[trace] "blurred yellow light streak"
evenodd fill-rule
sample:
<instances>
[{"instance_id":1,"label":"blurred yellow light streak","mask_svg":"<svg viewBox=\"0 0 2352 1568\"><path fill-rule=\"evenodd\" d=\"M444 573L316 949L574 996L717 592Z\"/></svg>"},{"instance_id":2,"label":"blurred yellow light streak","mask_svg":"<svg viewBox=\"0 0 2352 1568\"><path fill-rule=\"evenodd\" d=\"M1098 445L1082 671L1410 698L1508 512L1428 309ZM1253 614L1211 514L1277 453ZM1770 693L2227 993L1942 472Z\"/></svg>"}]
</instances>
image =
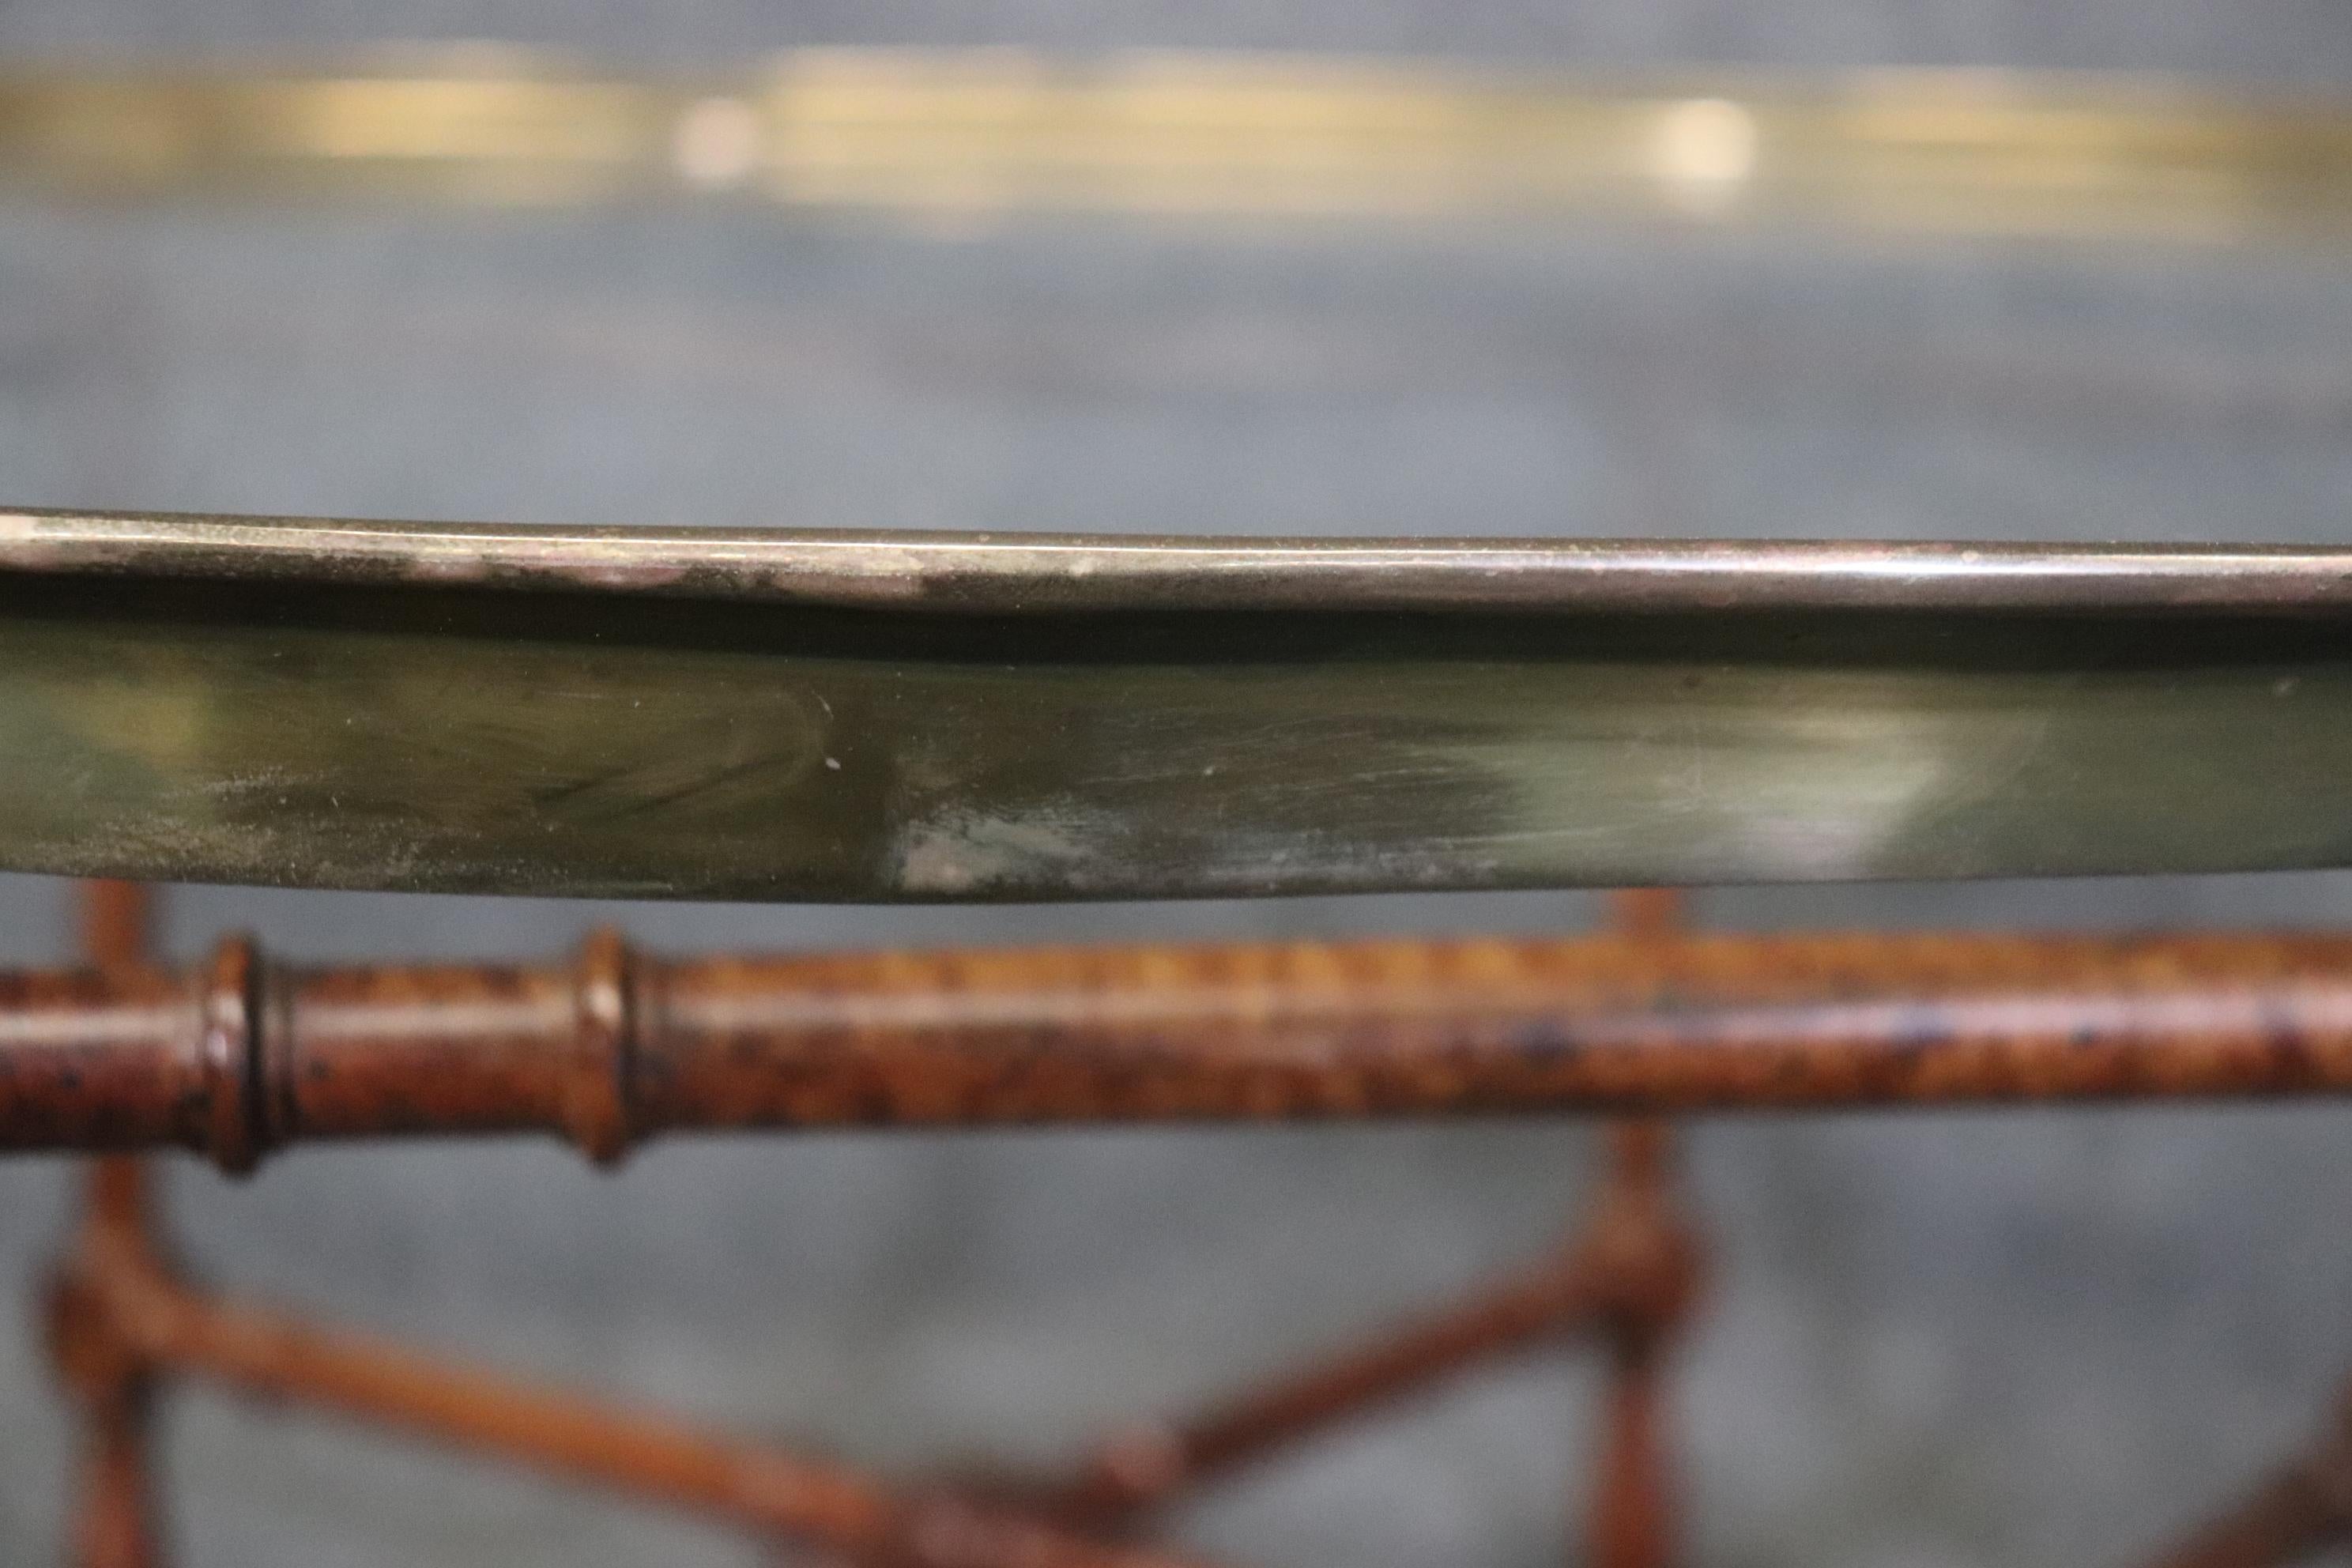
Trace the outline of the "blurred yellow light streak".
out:
<instances>
[{"instance_id":1,"label":"blurred yellow light streak","mask_svg":"<svg viewBox=\"0 0 2352 1568\"><path fill-rule=\"evenodd\" d=\"M1397 217L1648 216L1685 222L1792 221L1917 231L2225 242L2352 238L2352 102L2247 99L2146 79L1888 70L1807 79L1720 75L1668 81L1601 80L1451 65L1290 58L1137 55L1057 61L1012 52L821 51L781 55L731 76L601 76L515 51L408 55L383 69L105 69L0 66L0 180L57 196L142 198L215 192L251 196L556 202L760 196L782 203L960 213L1043 211Z\"/></svg>"}]
</instances>

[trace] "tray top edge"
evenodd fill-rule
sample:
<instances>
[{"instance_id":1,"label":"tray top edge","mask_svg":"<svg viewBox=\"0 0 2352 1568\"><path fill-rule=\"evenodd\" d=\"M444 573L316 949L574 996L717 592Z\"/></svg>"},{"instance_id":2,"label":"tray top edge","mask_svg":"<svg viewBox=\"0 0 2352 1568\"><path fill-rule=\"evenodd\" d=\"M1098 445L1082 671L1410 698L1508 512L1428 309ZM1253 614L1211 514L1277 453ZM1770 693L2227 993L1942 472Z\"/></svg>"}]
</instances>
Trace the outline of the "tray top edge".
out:
<instances>
[{"instance_id":1,"label":"tray top edge","mask_svg":"<svg viewBox=\"0 0 2352 1568\"><path fill-rule=\"evenodd\" d=\"M650 595L898 611L997 614L1155 610L1495 613L1695 613L1723 610L1795 611L2319 614L2352 609L2352 549L2288 545L1787 540L1182 536L459 523L318 518L19 510L0 511L0 573Z\"/></svg>"}]
</instances>

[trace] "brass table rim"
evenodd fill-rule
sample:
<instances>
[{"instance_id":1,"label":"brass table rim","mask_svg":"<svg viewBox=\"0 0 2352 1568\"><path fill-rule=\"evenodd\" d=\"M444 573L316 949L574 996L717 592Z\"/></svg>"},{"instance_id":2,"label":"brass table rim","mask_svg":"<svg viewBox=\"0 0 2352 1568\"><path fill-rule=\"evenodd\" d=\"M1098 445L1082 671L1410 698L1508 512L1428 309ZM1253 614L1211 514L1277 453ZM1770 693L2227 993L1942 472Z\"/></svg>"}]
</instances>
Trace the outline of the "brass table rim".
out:
<instances>
[{"instance_id":1,"label":"brass table rim","mask_svg":"<svg viewBox=\"0 0 2352 1568\"><path fill-rule=\"evenodd\" d=\"M988 613L1241 610L1702 613L1714 610L1804 611L2307 614L2352 606L2352 549L2281 545L1682 540L1320 538L520 525L141 513L0 510L0 572L589 592L866 608Z\"/></svg>"},{"instance_id":2,"label":"brass table rim","mask_svg":"<svg viewBox=\"0 0 2352 1568\"><path fill-rule=\"evenodd\" d=\"M1721 67L1598 74L1467 59L1131 51L1057 57L1011 49L803 48L700 71L615 70L549 50L476 47L380 47L345 56L146 62L0 60L0 181L100 199L240 191L299 196L433 198L498 206L719 195L811 207L927 213L963 219L1015 212L1419 219L1507 215L1645 216L1706 224L1762 217L1929 235L2342 243L2352 231L2352 107L2339 96L2147 75L1908 68L1783 72Z\"/></svg>"}]
</instances>

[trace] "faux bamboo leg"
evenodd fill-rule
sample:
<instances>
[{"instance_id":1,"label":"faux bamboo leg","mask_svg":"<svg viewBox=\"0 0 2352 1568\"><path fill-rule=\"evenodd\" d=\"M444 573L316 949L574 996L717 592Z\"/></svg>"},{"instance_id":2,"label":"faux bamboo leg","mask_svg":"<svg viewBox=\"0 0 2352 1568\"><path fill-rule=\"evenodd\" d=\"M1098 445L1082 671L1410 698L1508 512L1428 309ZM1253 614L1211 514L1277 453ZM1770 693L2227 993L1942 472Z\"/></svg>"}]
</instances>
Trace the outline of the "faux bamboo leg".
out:
<instances>
[{"instance_id":1,"label":"faux bamboo leg","mask_svg":"<svg viewBox=\"0 0 2352 1568\"><path fill-rule=\"evenodd\" d=\"M1400 1325L1346 1352L1249 1390L1187 1420L1141 1425L1102 1444L1078 1479L1045 1495L1045 1511L1100 1528L1116 1525L1484 1363L1581 1331L1607 1334L1613 1364L1596 1540L1612 1543L1598 1560L1615 1568L1659 1568L1667 1559L1669 1493L1658 1411L1659 1363L1671 1331L1686 1309L1696 1268L1690 1236L1670 1207L1669 1133L1663 1123L1622 1122L1612 1130L1612 1163L1600 1204L1576 1241L1553 1259L1484 1287L1462 1301ZM1614 924L1635 938L1665 937L1677 930L1675 895L1648 890L1619 895Z\"/></svg>"},{"instance_id":2,"label":"faux bamboo leg","mask_svg":"<svg viewBox=\"0 0 2352 1568\"><path fill-rule=\"evenodd\" d=\"M86 1303L68 1281L61 1281L51 1296L51 1358L78 1405L82 1431L67 1552L72 1568L157 1568L164 1555L157 1522L150 1434L153 1371L111 1331L109 1321L85 1313ZM98 1160L89 1168L76 1254L84 1260L144 1251L152 1224L150 1172L142 1159L121 1156ZM152 901L144 886L123 882L91 882L82 888L81 937L84 957L101 971L134 968L147 960Z\"/></svg>"},{"instance_id":3,"label":"faux bamboo leg","mask_svg":"<svg viewBox=\"0 0 2352 1568\"><path fill-rule=\"evenodd\" d=\"M1675 1505L1664 1394L1667 1357L1688 1301L1685 1289L1633 1298L1620 1304L1607 1325L1608 1368L1601 1440L1584 1561L1599 1568L1666 1568L1675 1556ZM1629 1224L1649 1228L1670 1224L1661 1209L1670 1133L1661 1122L1622 1123L1610 1130L1619 1167L1613 1175ZM1677 1246L1664 1230L1638 1246Z\"/></svg>"},{"instance_id":4,"label":"faux bamboo leg","mask_svg":"<svg viewBox=\"0 0 2352 1568\"><path fill-rule=\"evenodd\" d=\"M1607 1334L1609 1362L1598 1469L1583 1559L1598 1568L1665 1568L1675 1559L1677 1534L1664 1396L1666 1363L1675 1334L1688 1309L1696 1268L1695 1242L1674 1210L1672 1130L1660 1120L1620 1121L1610 1130L1612 1165L1599 1227L1622 1229L1628 1248L1658 1250L1680 1260L1668 1289L1628 1297L1610 1320ZM1682 929L1680 900L1668 889L1637 889L1620 893L1612 900L1612 923L1625 936L1639 941L1671 939Z\"/></svg>"}]
</instances>

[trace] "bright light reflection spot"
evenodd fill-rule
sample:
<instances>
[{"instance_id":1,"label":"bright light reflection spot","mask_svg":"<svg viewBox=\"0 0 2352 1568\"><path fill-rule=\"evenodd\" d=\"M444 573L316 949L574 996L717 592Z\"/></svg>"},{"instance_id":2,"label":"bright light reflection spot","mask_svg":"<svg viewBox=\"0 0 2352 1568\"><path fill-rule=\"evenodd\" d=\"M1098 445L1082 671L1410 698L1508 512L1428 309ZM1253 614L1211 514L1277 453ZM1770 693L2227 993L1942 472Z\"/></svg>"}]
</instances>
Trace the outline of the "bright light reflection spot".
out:
<instances>
[{"instance_id":1,"label":"bright light reflection spot","mask_svg":"<svg viewBox=\"0 0 2352 1568\"><path fill-rule=\"evenodd\" d=\"M742 184L755 170L761 158L762 138L760 116L751 105L734 97L713 97L697 100L679 116L672 138L672 158L678 175L689 184L710 189L723 189Z\"/></svg>"}]
</instances>

